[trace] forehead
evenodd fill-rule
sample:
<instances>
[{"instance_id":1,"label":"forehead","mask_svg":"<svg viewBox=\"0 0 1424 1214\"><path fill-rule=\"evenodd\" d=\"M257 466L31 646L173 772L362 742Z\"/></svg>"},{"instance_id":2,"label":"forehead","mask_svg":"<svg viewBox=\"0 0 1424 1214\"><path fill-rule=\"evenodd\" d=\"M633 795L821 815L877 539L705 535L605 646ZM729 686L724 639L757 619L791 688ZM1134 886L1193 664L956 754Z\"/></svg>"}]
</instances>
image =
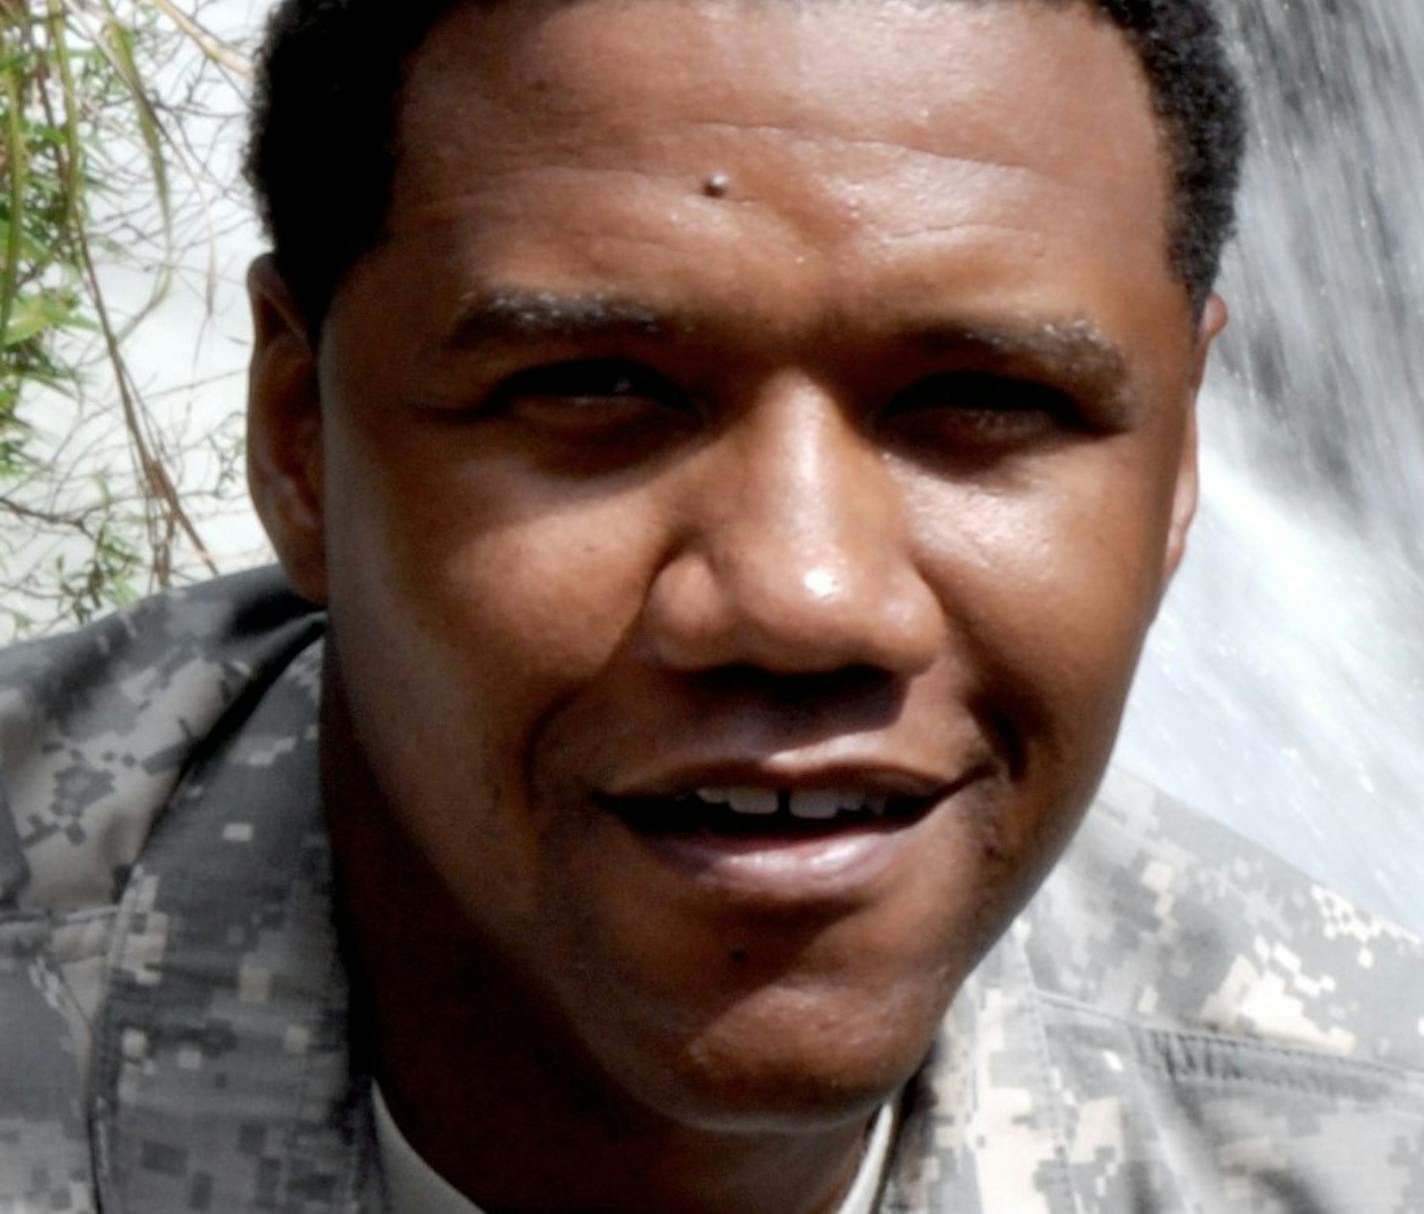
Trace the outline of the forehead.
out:
<instances>
[{"instance_id":1,"label":"forehead","mask_svg":"<svg viewBox=\"0 0 1424 1214\"><path fill-rule=\"evenodd\" d=\"M790 134L799 127L854 138L896 138L940 152L952 136L954 152L969 159L1020 160L1099 187L1105 166L1130 176L1166 171L1161 155L1145 166L1140 152L1158 141L1150 96L1139 60L1119 31L1088 4L1018 0L524 0L455 6L412 58L403 94L402 143L416 169L428 165L434 146L485 118L502 119L512 143L552 128L579 140L626 136L628 123L669 116L670 103L689 122L710 125L774 113ZM1089 127L1101 134L1097 155L1086 160L1070 135Z\"/></svg>"},{"instance_id":2,"label":"forehead","mask_svg":"<svg viewBox=\"0 0 1424 1214\"><path fill-rule=\"evenodd\" d=\"M1141 65L1121 34L1083 3L900 3L895 0L536 0L458 7L438 24L407 67L388 245L451 281L502 278L531 287L596 289L614 277L646 298L694 283L704 299L736 304L752 280L766 312L788 317L809 296L853 311L865 297L912 296L931 278L939 291L953 254L958 303L974 307L966 291L997 301L1028 282L1069 292L1091 272L1130 325L1143 266L1167 277L1167 166ZM1024 300L1063 317L1082 311L1069 299ZM708 199L702 186L726 175L726 199ZM803 300L777 300L780 289L802 291Z\"/></svg>"}]
</instances>

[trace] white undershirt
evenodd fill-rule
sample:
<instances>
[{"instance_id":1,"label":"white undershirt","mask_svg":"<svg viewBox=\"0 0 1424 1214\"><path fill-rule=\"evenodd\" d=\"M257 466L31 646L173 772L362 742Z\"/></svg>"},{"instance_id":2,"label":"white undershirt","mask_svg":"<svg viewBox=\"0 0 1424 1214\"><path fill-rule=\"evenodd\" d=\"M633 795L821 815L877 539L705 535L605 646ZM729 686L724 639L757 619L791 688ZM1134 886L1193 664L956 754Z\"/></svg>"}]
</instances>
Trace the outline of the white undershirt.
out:
<instances>
[{"instance_id":1,"label":"white undershirt","mask_svg":"<svg viewBox=\"0 0 1424 1214\"><path fill-rule=\"evenodd\" d=\"M392 1214L481 1214L480 1209L427 1164L406 1139L392 1117L378 1085L373 1083L373 1098L377 1143L385 1184L388 1209ZM893 1102L888 1102L876 1115L857 1174L836 1214L873 1214L875 1200L889 1156L894 1120Z\"/></svg>"}]
</instances>

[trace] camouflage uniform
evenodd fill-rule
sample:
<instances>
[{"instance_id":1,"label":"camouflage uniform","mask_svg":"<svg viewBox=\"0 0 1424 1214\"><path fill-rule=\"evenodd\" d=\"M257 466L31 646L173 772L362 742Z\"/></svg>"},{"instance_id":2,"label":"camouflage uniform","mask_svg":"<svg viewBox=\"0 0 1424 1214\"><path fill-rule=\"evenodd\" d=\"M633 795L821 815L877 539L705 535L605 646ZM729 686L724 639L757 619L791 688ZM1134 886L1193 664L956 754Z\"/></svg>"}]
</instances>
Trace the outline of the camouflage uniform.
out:
<instances>
[{"instance_id":1,"label":"camouflage uniform","mask_svg":"<svg viewBox=\"0 0 1424 1214\"><path fill-rule=\"evenodd\" d=\"M348 1043L348 982L332 924L330 860L314 762L322 618L265 571L154 600L74 635L0 654L0 1212L376 1212L382 1205L373 1158L368 1085ZM1111 776L1073 850L953 1003L932 1059L909 1092L880 1210L905 1213L1084 1214L1350 1211L1389 1214L1424 1212L1424 951L1419 940L1356 909L1243 840L1124 778Z\"/></svg>"}]
</instances>

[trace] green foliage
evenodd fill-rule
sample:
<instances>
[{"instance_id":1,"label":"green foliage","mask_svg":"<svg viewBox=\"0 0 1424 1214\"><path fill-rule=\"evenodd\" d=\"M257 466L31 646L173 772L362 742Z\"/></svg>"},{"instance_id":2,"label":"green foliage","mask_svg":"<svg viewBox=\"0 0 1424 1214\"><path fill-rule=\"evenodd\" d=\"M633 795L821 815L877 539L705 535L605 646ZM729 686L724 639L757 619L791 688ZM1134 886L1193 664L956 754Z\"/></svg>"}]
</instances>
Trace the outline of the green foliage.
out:
<instances>
[{"instance_id":1,"label":"green foliage","mask_svg":"<svg viewBox=\"0 0 1424 1214\"><path fill-rule=\"evenodd\" d=\"M122 10L115 0L0 0L0 472L0 556L11 556L42 539L51 542L41 587L32 576L0 576L0 620L11 634L29 630L37 618L16 599L47 600L47 618L80 621L174 578L175 546L182 542L204 562L207 554L175 485L157 428L125 361L123 341L142 315L160 300L170 280L172 257L161 256L146 308L116 319L95 264L125 256L135 221L148 225L142 237L171 253L173 218L171 164L178 153L149 82L174 42L196 43L209 58L230 54L167 0L130 0ZM26 408L54 414L53 402L62 398L81 404L96 376L102 383L103 405L131 473L129 491L112 492L113 458L94 468L67 461L64 445L26 421ZM120 210L141 194L151 204L126 217L117 237L95 216Z\"/></svg>"},{"instance_id":2,"label":"green foliage","mask_svg":"<svg viewBox=\"0 0 1424 1214\"><path fill-rule=\"evenodd\" d=\"M73 381L73 369L55 356L52 339L57 331L93 325L82 304L82 271L77 240L86 217L83 106L104 90L103 67L91 55L76 74L61 4L46 4L42 13L14 1L5 6L0 70L3 74L4 140L0 155L7 188L0 195L0 235L4 248L3 274L0 278L0 437L17 450L21 441L16 410L23 389L31 382L58 389Z\"/></svg>"}]
</instances>

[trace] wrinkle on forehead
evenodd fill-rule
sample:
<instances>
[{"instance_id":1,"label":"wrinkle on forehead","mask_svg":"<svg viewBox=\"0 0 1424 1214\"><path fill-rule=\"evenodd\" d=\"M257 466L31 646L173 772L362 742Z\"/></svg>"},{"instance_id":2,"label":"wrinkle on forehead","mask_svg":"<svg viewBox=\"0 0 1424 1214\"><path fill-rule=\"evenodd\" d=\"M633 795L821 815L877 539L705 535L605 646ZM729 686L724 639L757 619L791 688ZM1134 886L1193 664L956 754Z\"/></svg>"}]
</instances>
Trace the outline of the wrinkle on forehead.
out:
<instances>
[{"instance_id":1,"label":"wrinkle on forehead","mask_svg":"<svg viewBox=\"0 0 1424 1214\"><path fill-rule=\"evenodd\" d=\"M735 144L739 156L759 157L770 170L792 155L812 164L822 180L897 176L935 175L943 186L946 172L964 179L984 171L1030 179L1044 178L1043 167L1024 160L932 144L925 139L902 139L771 121L739 121L691 113L679 120L678 147L669 149L666 139L630 138L626 129L608 129L586 114L565 138L550 141L549 154L538 168L548 174L582 172L647 181L657 180L681 189L694 189L718 203L746 202L750 193L747 174L727 175L725 184L711 196L703 188L721 149ZM482 142L478 176L491 184L511 174L529 172L529 130L495 124ZM427 199L446 185L438 171L446 158L434 157L417 188L405 192L412 203ZM685 169L668 168L670 160L683 162ZM1072 188L1084 188L1072 182L1062 182Z\"/></svg>"},{"instance_id":2,"label":"wrinkle on forehead","mask_svg":"<svg viewBox=\"0 0 1424 1214\"><path fill-rule=\"evenodd\" d=\"M416 247L434 241L467 266L523 265L526 253L538 257L551 233L581 234L570 248L579 264L606 265L606 257L637 258L640 245L677 260L720 236L753 257L749 242L766 241L763 252L794 263L803 274L834 273L845 257L877 251L919 282L951 248L1007 241L1046 251L1050 243L1083 251L1100 201L1092 193L1075 193L1028 170L1002 170L982 164L923 159L912 166L920 171L857 175L796 170L797 189L782 189L788 168L783 157L769 178L738 170L724 199L704 196L697 174L578 164L540 164L478 177L422 202L408 202L393 213L387 243ZM1122 231L1112 237L1120 247L1138 243L1166 247L1150 227L1135 237ZM995 200L992 209L983 207L986 190Z\"/></svg>"},{"instance_id":3,"label":"wrinkle on forehead","mask_svg":"<svg viewBox=\"0 0 1424 1214\"><path fill-rule=\"evenodd\" d=\"M649 118L673 119L691 134L698 129L779 133L789 140L821 139L1013 167L1032 163L1068 180L1088 170L1067 148L1055 156L1065 127L1102 124L1102 95L1122 97L1095 151L1095 171L1140 175L1143 140L1160 151L1164 195L1169 176L1145 74L1124 37L1082 5L936 3L922 6L867 0L797 5L761 0L582 0L578 4L461 6L437 29L444 33L419 53L406 88L405 131L423 155L440 159L439 143L463 126L496 145L501 135L517 148L531 138L577 151L609 138L636 149ZM1059 81L1052 112L1026 113L1018 95L1042 81Z\"/></svg>"},{"instance_id":4,"label":"wrinkle on forehead","mask_svg":"<svg viewBox=\"0 0 1424 1214\"><path fill-rule=\"evenodd\" d=\"M1004 156L971 155L960 151L946 154L946 150L906 139L890 139L879 136L810 129L783 123L735 121L722 117L701 117L693 113L685 120L690 128L758 135L796 143L827 142L844 147L886 152L898 156L905 154L930 157L937 161L949 159L960 162L1010 169L1034 171L1031 166Z\"/></svg>"}]
</instances>

